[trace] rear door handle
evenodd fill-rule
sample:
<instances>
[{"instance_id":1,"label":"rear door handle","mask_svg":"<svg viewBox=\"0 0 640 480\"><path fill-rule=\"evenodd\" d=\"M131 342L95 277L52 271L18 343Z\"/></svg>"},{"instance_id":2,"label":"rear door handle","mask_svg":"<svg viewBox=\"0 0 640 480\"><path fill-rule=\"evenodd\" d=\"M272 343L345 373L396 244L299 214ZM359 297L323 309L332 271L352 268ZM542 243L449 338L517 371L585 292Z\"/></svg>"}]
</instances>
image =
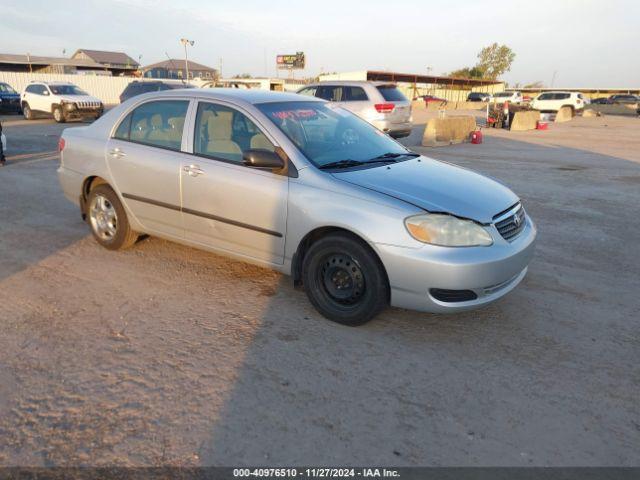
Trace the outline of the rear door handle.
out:
<instances>
[{"instance_id":1,"label":"rear door handle","mask_svg":"<svg viewBox=\"0 0 640 480\"><path fill-rule=\"evenodd\" d=\"M192 165L185 166L183 167L183 171L189 175L193 177L195 177L199 175L203 175L205 172L201 169L199 165L191 164Z\"/></svg>"},{"instance_id":2,"label":"rear door handle","mask_svg":"<svg viewBox=\"0 0 640 480\"><path fill-rule=\"evenodd\" d=\"M119 148L117 147L115 148L110 150L109 153L112 157L116 158L120 158L121 157L126 156L126 153Z\"/></svg>"}]
</instances>

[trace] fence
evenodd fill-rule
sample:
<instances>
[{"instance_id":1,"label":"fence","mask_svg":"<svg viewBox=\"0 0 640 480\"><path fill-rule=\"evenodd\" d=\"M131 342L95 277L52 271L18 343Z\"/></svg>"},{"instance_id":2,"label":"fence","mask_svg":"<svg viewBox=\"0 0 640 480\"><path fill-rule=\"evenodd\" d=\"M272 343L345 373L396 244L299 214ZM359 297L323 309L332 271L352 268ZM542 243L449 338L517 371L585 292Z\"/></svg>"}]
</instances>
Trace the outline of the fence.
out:
<instances>
[{"instance_id":1,"label":"fence","mask_svg":"<svg viewBox=\"0 0 640 480\"><path fill-rule=\"evenodd\" d=\"M115 104L119 103L119 96L127 85L132 81L136 79L129 77L116 77L89 75L67 74L52 74L17 72L0 72L0 82L5 82L12 86L17 92L22 92L27 85L32 81L63 82L73 83L91 95L96 97L106 104ZM145 79L138 79L136 80L145 81Z\"/></svg>"}]
</instances>

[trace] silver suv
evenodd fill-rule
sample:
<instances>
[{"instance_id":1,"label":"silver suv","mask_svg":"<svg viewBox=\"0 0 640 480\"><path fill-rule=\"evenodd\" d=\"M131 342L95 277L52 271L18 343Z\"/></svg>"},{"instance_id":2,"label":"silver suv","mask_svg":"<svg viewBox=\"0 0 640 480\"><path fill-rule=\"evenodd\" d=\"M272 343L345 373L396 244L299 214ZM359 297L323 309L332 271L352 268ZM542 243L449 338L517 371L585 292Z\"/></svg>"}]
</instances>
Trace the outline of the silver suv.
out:
<instances>
[{"instance_id":1,"label":"silver suv","mask_svg":"<svg viewBox=\"0 0 640 480\"><path fill-rule=\"evenodd\" d=\"M411 109L411 104L395 84L382 82L356 81L331 81L311 84L301 89L297 93L308 96L312 96L336 103L367 121L380 130L395 138L402 138L410 135L412 126Z\"/></svg>"}]
</instances>

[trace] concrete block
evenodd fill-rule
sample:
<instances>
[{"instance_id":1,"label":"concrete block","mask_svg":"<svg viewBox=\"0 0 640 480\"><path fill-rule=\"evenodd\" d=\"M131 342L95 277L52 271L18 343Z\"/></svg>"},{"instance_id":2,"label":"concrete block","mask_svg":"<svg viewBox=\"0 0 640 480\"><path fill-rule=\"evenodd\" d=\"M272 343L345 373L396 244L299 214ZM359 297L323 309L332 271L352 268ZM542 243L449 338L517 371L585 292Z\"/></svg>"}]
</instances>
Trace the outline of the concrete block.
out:
<instances>
[{"instance_id":1,"label":"concrete block","mask_svg":"<svg viewBox=\"0 0 640 480\"><path fill-rule=\"evenodd\" d=\"M573 110L569 107L564 106L560 108L556 114L555 121L557 123L561 123L570 121L573 117Z\"/></svg>"},{"instance_id":2,"label":"concrete block","mask_svg":"<svg viewBox=\"0 0 640 480\"><path fill-rule=\"evenodd\" d=\"M422 146L440 146L466 142L470 141L470 134L477 129L475 117L471 116L451 116L453 117L437 118L430 119L427 123L422 142Z\"/></svg>"},{"instance_id":3,"label":"concrete block","mask_svg":"<svg viewBox=\"0 0 640 480\"><path fill-rule=\"evenodd\" d=\"M510 125L510 130L515 131L521 131L532 130L536 129L537 122L540 120L540 112L536 110L523 110L521 111L517 111L513 114Z\"/></svg>"}]
</instances>

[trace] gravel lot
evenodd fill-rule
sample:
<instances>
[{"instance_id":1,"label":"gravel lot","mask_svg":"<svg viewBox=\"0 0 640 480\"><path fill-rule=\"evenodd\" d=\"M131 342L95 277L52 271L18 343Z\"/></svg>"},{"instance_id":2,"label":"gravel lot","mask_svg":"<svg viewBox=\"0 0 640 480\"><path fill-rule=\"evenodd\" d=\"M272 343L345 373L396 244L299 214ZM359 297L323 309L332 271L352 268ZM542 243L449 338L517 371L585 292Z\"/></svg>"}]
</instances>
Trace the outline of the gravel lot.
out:
<instances>
[{"instance_id":1,"label":"gravel lot","mask_svg":"<svg viewBox=\"0 0 640 480\"><path fill-rule=\"evenodd\" d=\"M523 284L503 300L483 310L454 316L441 316L391 309L364 327L348 328L326 321L313 310L304 294L279 274L150 237L125 252L108 252L92 240L75 207L64 199L57 183L56 141L62 127L49 121L25 123L14 118L6 122L9 164L0 173L0 465L447 465L640 466L640 221L640 119L619 117L579 118L545 132L485 131L485 144L414 150L491 175L514 189L540 228L537 254ZM418 128L407 143L416 145L421 134Z\"/></svg>"}]
</instances>

